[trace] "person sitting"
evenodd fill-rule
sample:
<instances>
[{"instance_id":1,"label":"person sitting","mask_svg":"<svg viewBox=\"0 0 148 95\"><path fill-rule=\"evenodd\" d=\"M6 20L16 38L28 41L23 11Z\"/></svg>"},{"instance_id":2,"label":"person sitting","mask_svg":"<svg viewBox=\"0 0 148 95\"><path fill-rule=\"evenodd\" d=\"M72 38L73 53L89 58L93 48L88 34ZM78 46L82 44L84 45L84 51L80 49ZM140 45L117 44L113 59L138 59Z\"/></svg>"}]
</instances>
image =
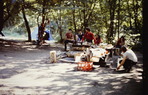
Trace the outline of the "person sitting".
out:
<instances>
[{"instance_id":1,"label":"person sitting","mask_svg":"<svg viewBox=\"0 0 148 95\"><path fill-rule=\"evenodd\" d=\"M82 39L83 35L82 30L78 30L78 33L75 35L76 39L76 44L81 43L82 46Z\"/></svg>"},{"instance_id":2,"label":"person sitting","mask_svg":"<svg viewBox=\"0 0 148 95\"><path fill-rule=\"evenodd\" d=\"M96 35L95 40L96 41L94 41L96 45L99 45L102 41L101 36L100 35Z\"/></svg>"},{"instance_id":3,"label":"person sitting","mask_svg":"<svg viewBox=\"0 0 148 95\"><path fill-rule=\"evenodd\" d=\"M82 30L79 30L77 36L78 34L79 41L81 41L84 34L83 35Z\"/></svg>"},{"instance_id":4,"label":"person sitting","mask_svg":"<svg viewBox=\"0 0 148 95\"><path fill-rule=\"evenodd\" d=\"M75 42L74 37L74 36L71 29L69 29L69 30L65 35L65 42L64 40L65 47L65 51L67 51L67 44L70 43L74 43Z\"/></svg>"},{"instance_id":5,"label":"person sitting","mask_svg":"<svg viewBox=\"0 0 148 95\"><path fill-rule=\"evenodd\" d=\"M91 29L87 28L84 30L86 31L83 37L82 38L82 42L86 39L87 42L92 43L93 43L93 42L95 39L94 34L89 30Z\"/></svg>"},{"instance_id":6,"label":"person sitting","mask_svg":"<svg viewBox=\"0 0 148 95\"><path fill-rule=\"evenodd\" d=\"M135 66L138 60L136 55L131 49L127 49L124 45L123 47L122 45L121 50L123 53L123 58L120 62L120 64L117 68L118 71L122 65L123 65L125 72L130 72L131 69L134 64Z\"/></svg>"},{"instance_id":7,"label":"person sitting","mask_svg":"<svg viewBox=\"0 0 148 95\"><path fill-rule=\"evenodd\" d=\"M125 46L125 37L123 36L121 36L118 40L115 46L117 48L121 48L124 44Z\"/></svg>"}]
</instances>

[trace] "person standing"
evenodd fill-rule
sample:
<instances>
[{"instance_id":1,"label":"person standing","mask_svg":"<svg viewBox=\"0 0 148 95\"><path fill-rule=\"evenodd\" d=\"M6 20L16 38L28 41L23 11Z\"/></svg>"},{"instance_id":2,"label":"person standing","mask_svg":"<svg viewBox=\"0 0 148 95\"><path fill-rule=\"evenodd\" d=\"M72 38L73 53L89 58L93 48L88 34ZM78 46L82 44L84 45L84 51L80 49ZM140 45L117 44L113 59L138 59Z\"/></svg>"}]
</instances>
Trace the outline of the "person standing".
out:
<instances>
[{"instance_id":1,"label":"person standing","mask_svg":"<svg viewBox=\"0 0 148 95\"><path fill-rule=\"evenodd\" d=\"M98 45L102 42L102 40L100 35L97 35L95 39L95 44Z\"/></svg>"},{"instance_id":2,"label":"person standing","mask_svg":"<svg viewBox=\"0 0 148 95\"><path fill-rule=\"evenodd\" d=\"M120 62L120 64L117 68L118 71L122 65L123 66L125 71L126 72L130 72L131 69L133 65L136 65L138 60L136 55L131 49L127 49L124 45L123 47L122 45L121 50L123 52L122 56L123 54L123 58Z\"/></svg>"},{"instance_id":3,"label":"person standing","mask_svg":"<svg viewBox=\"0 0 148 95\"><path fill-rule=\"evenodd\" d=\"M121 36L118 40L115 46L117 48L121 48L124 44L125 46L125 37L123 36Z\"/></svg>"},{"instance_id":4,"label":"person standing","mask_svg":"<svg viewBox=\"0 0 148 95\"><path fill-rule=\"evenodd\" d=\"M84 30L86 31L82 39L82 42L85 40L90 43L94 43L93 42L95 39L94 34L89 30L91 29L87 28Z\"/></svg>"}]
</instances>

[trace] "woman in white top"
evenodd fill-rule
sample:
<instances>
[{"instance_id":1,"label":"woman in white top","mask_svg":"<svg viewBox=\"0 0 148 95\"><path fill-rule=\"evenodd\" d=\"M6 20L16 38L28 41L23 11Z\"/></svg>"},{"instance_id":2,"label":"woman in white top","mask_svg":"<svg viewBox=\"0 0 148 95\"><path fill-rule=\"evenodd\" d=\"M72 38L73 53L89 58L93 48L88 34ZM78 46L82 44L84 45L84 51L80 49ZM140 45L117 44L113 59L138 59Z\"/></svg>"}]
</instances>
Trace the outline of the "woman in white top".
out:
<instances>
[{"instance_id":1,"label":"woman in white top","mask_svg":"<svg viewBox=\"0 0 148 95\"><path fill-rule=\"evenodd\" d=\"M136 55L131 49L127 49L124 45L122 48L121 46L121 52L123 52L123 59L120 64L117 68L117 70L120 69L121 65L122 67L122 64L125 70L125 72L130 72L130 71L132 67L132 66L136 64L138 60Z\"/></svg>"}]
</instances>

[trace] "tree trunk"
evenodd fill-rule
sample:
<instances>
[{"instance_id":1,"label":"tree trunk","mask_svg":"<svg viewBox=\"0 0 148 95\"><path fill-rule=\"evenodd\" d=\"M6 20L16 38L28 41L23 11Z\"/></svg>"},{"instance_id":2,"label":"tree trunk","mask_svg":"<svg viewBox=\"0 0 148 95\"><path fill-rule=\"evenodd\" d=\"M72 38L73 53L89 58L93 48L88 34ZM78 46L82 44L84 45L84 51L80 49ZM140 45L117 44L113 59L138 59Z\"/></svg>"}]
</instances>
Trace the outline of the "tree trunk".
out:
<instances>
[{"instance_id":1,"label":"tree trunk","mask_svg":"<svg viewBox=\"0 0 148 95\"><path fill-rule=\"evenodd\" d=\"M28 41L31 41L31 32L28 20L27 20L24 7L24 0L23 0L22 11L23 16L25 23L26 28L28 33Z\"/></svg>"},{"instance_id":2,"label":"tree trunk","mask_svg":"<svg viewBox=\"0 0 148 95\"><path fill-rule=\"evenodd\" d=\"M101 13L103 15L104 15L103 10L103 4L105 3L102 3L102 0L99 0L100 4L99 2ZM103 19L104 24L105 22L105 27L108 27L108 21L106 17L104 18Z\"/></svg>"},{"instance_id":3,"label":"tree trunk","mask_svg":"<svg viewBox=\"0 0 148 95\"><path fill-rule=\"evenodd\" d=\"M148 51L147 50L148 46L146 42L148 42L148 36L147 38L148 32L147 33L148 29L148 25L147 27L148 20L147 17L148 19L147 8L147 2L148 4L147 0L146 0L142 2L143 4L143 57L144 55L143 60L143 75L142 73L143 81L143 93L141 94L146 95L148 95L148 55L147 57Z\"/></svg>"},{"instance_id":4,"label":"tree trunk","mask_svg":"<svg viewBox=\"0 0 148 95\"><path fill-rule=\"evenodd\" d=\"M120 0L118 0L118 38L119 40L120 32Z\"/></svg>"},{"instance_id":5,"label":"tree trunk","mask_svg":"<svg viewBox=\"0 0 148 95\"><path fill-rule=\"evenodd\" d=\"M137 0L133 0L133 4L134 8L133 7L134 13L134 18L135 30L134 28L135 33L138 33L139 32L138 27L139 27L138 24L138 19L137 21L138 17L138 8L137 4L138 6ZM135 3L136 1L136 5Z\"/></svg>"},{"instance_id":6,"label":"tree trunk","mask_svg":"<svg viewBox=\"0 0 148 95\"><path fill-rule=\"evenodd\" d=\"M59 11L59 26L60 38L61 38L60 42L63 42L62 29L61 16L61 8ZM61 6L61 0L60 1L60 8Z\"/></svg>"},{"instance_id":7,"label":"tree trunk","mask_svg":"<svg viewBox=\"0 0 148 95\"><path fill-rule=\"evenodd\" d=\"M74 39L76 42L76 34L75 36L76 32L76 28L75 15L75 11L74 9L72 15L73 13L73 19L74 31Z\"/></svg>"},{"instance_id":8,"label":"tree trunk","mask_svg":"<svg viewBox=\"0 0 148 95\"><path fill-rule=\"evenodd\" d=\"M45 10L46 0L43 0L43 2L42 9L43 7L42 12L42 23L44 23L45 19Z\"/></svg>"},{"instance_id":9,"label":"tree trunk","mask_svg":"<svg viewBox=\"0 0 148 95\"><path fill-rule=\"evenodd\" d=\"M127 7L128 11L130 21L129 19L130 26L130 29L134 28L132 26L132 15L130 11L129 0L127 0L127 5L128 9Z\"/></svg>"},{"instance_id":10,"label":"tree trunk","mask_svg":"<svg viewBox=\"0 0 148 95\"><path fill-rule=\"evenodd\" d=\"M75 36L76 32L77 29L76 28L75 15L75 7L74 0L73 0L73 4L74 10L72 11L73 19L74 31L74 39L76 43L76 34Z\"/></svg>"},{"instance_id":11,"label":"tree trunk","mask_svg":"<svg viewBox=\"0 0 148 95\"><path fill-rule=\"evenodd\" d=\"M44 30L45 26L45 12L46 0L43 0L42 7L42 19L41 23L38 27L38 40L37 45L42 45L43 39ZM41 27L41 29L39 28ZM43 26L41 26L41 25L42 25Z\"/></svg>"},{"instance_id":12,"label":"tree trunk","mask_svg":"<svg viewBox=\"0 0 148 95\"><path fill-rule=\"evenodd\" d=\"M60 39L61 37L60 42L63 42L62 30L61 28L62 28L60 24L59 30L60 34Z\"/></svg>"},{"instance_id":13,"label":"tree trunk","mask_svg":"<svg viewBox=\"0 0 148 95\"><path fill-rule=\"evenodd\" d=\"M78 10L79 16L78 16L80 20L80 22L82 22L83 21L82 16L82 10ZM83 24L81 23L79 29L82 29L83 28Z\"/></svg>"},{"instance_id":14,"label":"tree trunk","mask_svg":"<svg viewBox=\"0 0 148 95\"><path fill-rule=\"evenodd\" d=\"M3 0L0 0L0 33L3 37L5 35L2 33L4 22L4 17L3 19L4 13L4 4Z\"/></svg>"},{"instance_id":15,"label":"tree trunk","mask_svg":"<svg viewBox=\"0 0 148 95\"><path fill-rule=\"evenodd\" d=\"M91 8L88 12L88 14L86 22L88 25L88 21L89 22L92 15L95 7L96 5L96 3L92 4L94 3L91 4L92 10ZM89 13L89 11L90 11L90 12Z\"/></svg>"},{"instance_id":16,"label":"tree trunk","mask_svg":"<svg viewBox=\"0 0 148 95\"><path fill-rule=\"evenodd\" d=\"M86 5L84 1L84 5L83 14L84 15L83 18L84 21L83 21L84 33L85 31L86 26L87 28L86 17L86 8L85 10Z\"/></svg>"},{"instance_id":17,"label":"tree trunk","mask_svg":"<svg viewBox=\"0 0 148 95\"><path fill-rule=\"evenodd\" d=\"M75 34L77 29L76 27L75 16L75 11L74 9L72 15L73 13L73 20L74 30Z\"/></svg>"},{"instance_id":18,"label":"tree trunk","mask_svg":"<svg viewBox=\"0 0 148 95\"><path fill-rule=\"evenodd\" d=\"M114 22L115 12L116 4L116 0L109 0L110 14L110 24L107 34L107 39L109 43L113 43L111 41L113 40L114 28Z\"/></svg>"}]
</instances>

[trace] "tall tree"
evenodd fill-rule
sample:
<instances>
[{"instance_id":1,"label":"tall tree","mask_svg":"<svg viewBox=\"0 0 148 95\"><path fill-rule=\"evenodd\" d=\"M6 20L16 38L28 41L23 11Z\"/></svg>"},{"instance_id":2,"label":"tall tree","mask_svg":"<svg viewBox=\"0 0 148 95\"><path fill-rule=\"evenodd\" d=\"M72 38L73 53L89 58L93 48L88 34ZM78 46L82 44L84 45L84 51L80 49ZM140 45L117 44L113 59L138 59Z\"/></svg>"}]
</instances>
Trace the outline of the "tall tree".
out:
<instances>
[{"instance_id":1,"label":"tall tree","mask_svg":"<svg viewBox=\"0 0 148 95\"><path fill-rule=\"evenodd\" d=\"M0 14L1 12L0 17L0 23L1 21L0 26L0 33L3 37L4 35L2 32L2 31L4 23L4 1L2 0L0 0Z\"/></svg>"},{"instance_id":2,"label":"tall tree","mask_svg":"<svg viewBox=\"0 0 148 95\"><path fill-rule=\"evenodd\" d=\"M108 4L109 2L109 6L110 20L110 24L107 34L107 38L109 42L110 44L112 39L113 41L113 36L115 32L114 29L114 20L115 16L116 2L118 0L109 0Z\"/></svg>"},{"instance_id":3,"label":"tall tree","mask_svg":"<svg viewBox=\"0 0 148 95\"><path fill-rule=\"evenodd\" d=\"M120 11L121 7L120 5L121 1L122 0L118 0L118 8L117 12L118 18L118 38L119 40L120 32L120 18L121 20L120 16L120 13L121 9Z\"/></svg>"},{"instance_id":4,"label":"tall tree","mask_svg":"<svg viewBox=\"0 0 148 95\"><path fill-rule=\"evenodd\" d=\"M61 17L62 19L61 14L62 14L61 11L62 11L61 8L58 10L59 12L59 23L58 28L59 26L60 39L61 37L60 42L63 42L63 38L62 33L63 32L62 29L62 22ZM61 7L62 1L61 2L60 0L59 5Z\"/></svg>"},{"instance_id":5,"label":"tall tree","mask_svg":"<svg viewBox=\"0 0 148 95\"><path fill-rule=\"evenodd\" d=\"M28 41L31 41L31 32L28 20L27 21L25 10L25 0L22 0L22 12L25 24L28 34Z\"/></svg>"},{"instance_id":6,"label":"tall tree","mask_svg":"<svg viewBox=\"0 0 148 95\"><path fill-rule=\"evenodd\" d=\"M72 2L73 6L72 14L73 18L74 31L76 32L77 28L76 30L76 26L75 15L75 0L73 0L73 4Z\"/></svg>"}]
</instances>

